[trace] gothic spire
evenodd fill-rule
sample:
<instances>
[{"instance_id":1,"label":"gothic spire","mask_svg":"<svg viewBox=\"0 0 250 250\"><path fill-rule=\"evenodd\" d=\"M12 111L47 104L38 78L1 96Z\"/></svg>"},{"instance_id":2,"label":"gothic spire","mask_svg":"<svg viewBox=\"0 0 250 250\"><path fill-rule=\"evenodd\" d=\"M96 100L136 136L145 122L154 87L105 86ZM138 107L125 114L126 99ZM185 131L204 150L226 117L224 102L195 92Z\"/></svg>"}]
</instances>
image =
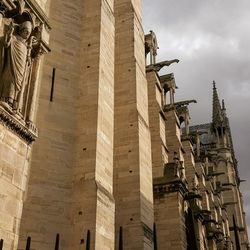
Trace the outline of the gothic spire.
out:
<instances>
[{"instance_id":1,"label":"gothic spire","mask_svg":"<svg viewBox=\"0 0 250 250\"><path fill-rule=\"evenodd\" d=\"M213 81L213 108L212 121L214 126L217 127L221 125L222 119L222 111L219 98L218 95L215 81Z\"/></svg>"}]
</instances>

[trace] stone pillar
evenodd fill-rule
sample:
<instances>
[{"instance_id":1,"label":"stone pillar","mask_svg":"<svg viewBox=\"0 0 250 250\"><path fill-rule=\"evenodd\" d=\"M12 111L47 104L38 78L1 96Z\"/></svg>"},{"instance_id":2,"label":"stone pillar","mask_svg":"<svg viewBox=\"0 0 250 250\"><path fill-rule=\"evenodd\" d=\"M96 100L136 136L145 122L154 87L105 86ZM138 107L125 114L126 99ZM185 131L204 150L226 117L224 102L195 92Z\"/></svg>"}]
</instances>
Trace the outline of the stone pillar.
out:
<instances>
[{"instance_id":1,"label":"stone pillar","mask_svg":"<svg viewBox=\"0 0 250 250\"><path fill-rule=\"evenodd\" d=\"M165 111L164 115L166 118L165 124L166 144L169 151L168 157L172 162L165 164L164 172L164 176L156 178L154 178L154 209L157 237L158 249L174 249L182 250L187 249L187 243L185 225L185 211L187 208L187 204L184 199L187 192L188 192L186 179L185 178L185 171L183 163L184 162L183 151L184 153L183 146L181 142L181 133L178 118L175 110Z\"/></svg>"},{"instance_id":2,"label":"stone pillar","mask_svg":"<svg viewBox=\"0 0 250 250\"><path fill-rule=\"evenodd\" d=\"M86 245L86 237L88 230L90 237L90 249L94 249L105 250L114 249L114 226L115 206L113 196L113 142L114 100L114 26L114 0L83 0L82 21L82 28L81 33L76 35L82 38L81 47L81 76L79 84L80 90L79 101L77 106L78 118L77 123L76 158L73 176L73 240L71 249L78 249L82 238ZM82 212L82 216L78 214Z\"/></svg>"},{"instance_id":3,"label":"stone pillar","mask_svg":"<svg viewBox=\"0 0 250 250\"><path fill-rule=\"evenodd\" d=\"M86 244L92 249L108 250L114 248L114 210L113 187L113 149L114 55L114 27L113 0L79 0L75 1L53 0L50 7L52 29L51 36L51 53L45 60L42 79L43 85L38 93L39 97L37 120L40 138L33 151L29 189L22 222L22 240L19 245L22 250L25 246L25 237L31 236L31 247L37 249L51 249L55 246L56 234L60 234L60 249L86 249ZM52 75L54 70L54 92L52 93ZM50 94L53 94L53 101L50 101ZM31 119L34 111L30 111Z\"/></svg>"},{"instance_id":4,"label":"stone pillar","mask_svg":"<svg viewBox=\"0 0 250 250\"><path fill-rule=\"evenodd\" d=\"M115 7L116 28L115 65L115 118L114 151L114 190L116 205L116 244L115 249L118 249L119 232L121 226L123 234L123 249L153 249L153 203L152 180L151 145L150 138L148 114L148 94L145 65L144 35L141 23L141 0L115 0Z\"/></svg>"},{"instance_id":5,"label":"stone pillar","mask_svg":"<svg viewBox=\"0 0 250 250\"><path fill-rule=\"evenodd\" d=\"M28 121L30 125L33 125L35 121L35 117L37 109L38 91L39 78L39 74L36 74L34 77L34 84L30 90L31 99L29 103L30 107L26 112L29 112L29 114L27 114ZM40 58L38 58L34 63L34 70L37 72L41 72L41 63L42 65Z\"/></svg>"},{"instance_id":6,"label":"stone pillar","mask_svg":"<svg viewBox=\"0 0 250 250\"><path fill-rule=\"evenodd\" d=\"M173 159L175 153L173 152L176 152L178 157L179 157L179 160L183 162L184 161L183 154L183 147L181 141L181 133L179 120L175 111L174 110L170 110L172 111L165 112L166 122L166 140L167 146L169 150L169 158L172 159Z\"/></svg>"},{"instance_id":7,"label":"stone pillar","mask_svg":"<svg viewBox=\"0 0 250 250\"><path fill-rule=\"evenodd\" d=\"M192 191L192 184L194 181L194 177L195 179L199 178L196 176L198 175L196 169L194 159L193 148L189 137L188 136L184 136L183 138L182 136L182 144L185 151L184 157L185 167L185 171L187 180L189 184L189 191Z\"/></svg>"},{"instance_id":8,"label":"stone pillar","mask_svg":"<svg viewBox=\"0 0 250 250\"><path fill-rule=\"evenodd\" d=\"M168 249L183 250L187 249L186 231L185 222L185 215L184 210L185 208L184 195L186 191L186 187L184 183L173 176L169 178L171 176L165 176L160 178L154 179L154 199L155 209L154 209L156 225L157 237L157 243L158 249Z\"/></svg>"},{"instance_id":9,"label":"stone pillar","mask_svg":"<svg viewBox=\"0 0 250 250\"><path fill-rule=\"evenodd\" d=\"M194 232L195 233L194 238L198 249L205 249L206 242L205 232L205 228L203 224L204 219L202 215L202 209L206 209L202 205L202 192L199 190L202 190L202 184L203 186L202 180L203 176L198 174L194 159L194 153L192 144L191 139L187 134L182 137L182 144L185 151L184 157L185 167L186 178L188 183L188 191L189 191L186 195L186 199L191 210L193 214Z\"/></svg>"},{"instance_id":10,"label":"stone pillar","mask_svg":"<svg viewBox=\"0 0 250 250\"><path fill-rule=\"evenodd\" d=\"M165 115L163 111L164 95L163 96L164 91L161 86L158 75L155 71L151 70L147 71L148 91L149 113L149 121L151 134L152 156L152 160L153 178L163 176L164 164L168 162L168 149L166 143L166 127L165 122L166 124L166 119Z\"/></svg>"}]
</instances>

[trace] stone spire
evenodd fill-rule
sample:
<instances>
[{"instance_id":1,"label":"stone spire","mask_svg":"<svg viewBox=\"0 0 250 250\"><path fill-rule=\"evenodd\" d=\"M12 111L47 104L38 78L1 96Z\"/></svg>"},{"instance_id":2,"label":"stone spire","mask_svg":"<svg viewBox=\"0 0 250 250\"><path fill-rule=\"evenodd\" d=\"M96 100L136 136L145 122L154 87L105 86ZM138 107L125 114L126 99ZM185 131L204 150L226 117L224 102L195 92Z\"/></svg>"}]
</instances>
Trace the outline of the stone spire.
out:
<instances>
[{"instance_id":1,"label":"stone spire","mask_svg":"<svg viewBox=\"0 0 250 250\"><path fill-rule=\"evenodd\" d=\"M221 125L222 119L222 111L219 98L218 95L215 81L213 81L213 108L212 121L214 126L217 127Z\"/></svg>"}]
</instances>

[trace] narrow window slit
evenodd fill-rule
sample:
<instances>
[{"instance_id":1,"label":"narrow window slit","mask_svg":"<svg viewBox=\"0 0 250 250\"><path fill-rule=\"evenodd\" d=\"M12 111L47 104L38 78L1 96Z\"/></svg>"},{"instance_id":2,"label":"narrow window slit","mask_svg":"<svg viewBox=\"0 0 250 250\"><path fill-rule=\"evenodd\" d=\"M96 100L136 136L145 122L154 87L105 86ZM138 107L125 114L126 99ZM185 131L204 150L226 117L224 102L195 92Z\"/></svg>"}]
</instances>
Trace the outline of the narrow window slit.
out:
<instances>
[{"instance_id":1,"label":"narrow window slit","mask_svg":"<svg viewBox=\"0 0 250 250\"><path fill-rule=\"evenodd\" d=\"M0 250L3 250L3 239L1 239L0 242Z\"/></svg>"},{"instance_id":2,"label":"narrow window slit","mask_svg":"<svg viewBox=\"0 0 250 250\"><path fill-rule=\"evenodd\" d=\"M123 250L123 229L124 228L120 227L119 238L119 250Z\"/></svg>"},{"instance_id":3,"label":"narrow window slit","mask_svg":"<svg viewBox=\"0 0 250 250\"><path fill-rule=\"evenodd\" d=\"M53 102L54 92L55 77L56 75L56 68L53 68L52 74L52 78L51 91L50 98L50 102Z\"/></svg>"},{"instance_id":4,"label":"narrow window slit","mask_svg":"<svg viewBox=\"0 0 250 250\"><path fill-rule=\"evenodd\" d=\"M55 250L59 250L59 249L60 235L58 234L57 233L56 237Z\"/></svg>"},{"instance_id":5,"label":"narrow window slit","mask_svg":"<svg viewBox=\"0 0 250 250\"><path fill-rule=\"evenodd\" d=\"M88 230L87 233L87 237L86 246L86 250L90 250L90 230Z\"/></svg>"},{"instance_id":6,"label":"narrow window slit","mask_svg":"<svg viewBox=\"0 0 250 250\"><path fill-rule=\"evenodd\" d=\"M31 246L31 237L28 237L26 243L26 250L30 250Z\"/></svg>"}]
</instances>

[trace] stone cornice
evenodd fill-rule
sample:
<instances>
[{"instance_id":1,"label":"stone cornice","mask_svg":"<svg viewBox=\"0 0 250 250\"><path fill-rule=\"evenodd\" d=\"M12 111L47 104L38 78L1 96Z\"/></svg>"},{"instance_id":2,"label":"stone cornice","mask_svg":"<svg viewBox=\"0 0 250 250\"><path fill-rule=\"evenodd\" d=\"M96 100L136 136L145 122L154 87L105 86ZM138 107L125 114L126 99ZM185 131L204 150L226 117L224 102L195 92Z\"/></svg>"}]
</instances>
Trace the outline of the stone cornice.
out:
<instances>
[{"instance_id":1,"label":"stone cornice","mask_svg":"<svg viewBox=\"0 0 250 250\"><path fill-rule=\"evenodd\" d=\"M37 130L35 126L31 124L26 123L22 120L19 120L19 119L14 116L16 115L11 114L5 109L1 106L0 107L0 123L13 132L19 137L24 140L27 144L31 144L38 136Z\"/></svg>"},{"instance_id":2,"label":"stone cornice","mask_svg":"<svg viewBox=\"0 0 250 250\"><path fill-rule=\"evenodd\" d=\"M47 16L43 9L39 6L35 0L25 0L26 6L28 6L37 17L38 17L41 22L45 24L45 25L48 29L52 29L51 28L48 17ZM9 11L17 8L18 3L17 3L12 0L2 0L0 4L3 6L5 6L6 10L10 10Z\"/></svg>"},{"instance_id":3,"label":"stone cornice","mask_svg":"<svg viewBox=\"0 0 250 250\"><path fill-rule=\"evenodd\" d=\"M154 178L153 188L154 196L155 199L159 198L164 197L164 194L179 192L184 198L187 193L188 193L187 184L185 181L179 178L174 179L176 180L170 181L166 180L166 178L164 177Z\"/></svg>"},{"instance_id":4,"label":"stone cornice","mask_svg":"<svg viewBox=\"0 0 250 250\"><path fill-rule=\"evenodd\" d=\"M38 5L36 1L32 0L26 0L26 3L34 13L35 13L42 23L44 23L50 30L51 28L48 17L47 16L40 6Z\"/></svg>"}]
</instances>

